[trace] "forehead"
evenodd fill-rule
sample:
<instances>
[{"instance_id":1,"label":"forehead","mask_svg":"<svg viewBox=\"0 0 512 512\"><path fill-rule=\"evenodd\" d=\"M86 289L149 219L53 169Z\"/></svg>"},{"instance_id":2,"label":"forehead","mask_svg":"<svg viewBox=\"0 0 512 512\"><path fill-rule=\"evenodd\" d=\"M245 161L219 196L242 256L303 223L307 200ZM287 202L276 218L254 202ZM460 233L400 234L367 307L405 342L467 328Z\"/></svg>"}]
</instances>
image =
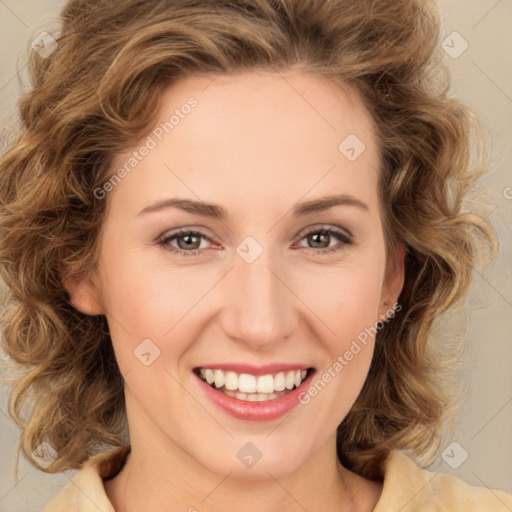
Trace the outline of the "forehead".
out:
<instances>
[{"instance_id":1,"label":"forehead","mask_svg":"<svg viewBox=\"0 0 512 512\"><path fill-rule=\"evenodd\" d=\"M334 193L345 193L364 197L366 203L375 201L379 152L374 138L372 120L356 92L352 88L338 86L316 75L293 72L250 72L236 75L198 75L185 78L167 88L162 95L152 131L133 150L152 140L151 149L123 182L116 193L131 193L132 198L139 197L137 207L142 206L148 195L156 199L173 194L207 201L214 196L217 203L230 204L236 198L244 198L244 205L261 206L262 200L270 206L284 201L291 202ZM127 162L131 152L127 152L116 159L118 168Z\"/></svg>"}]
</instances>

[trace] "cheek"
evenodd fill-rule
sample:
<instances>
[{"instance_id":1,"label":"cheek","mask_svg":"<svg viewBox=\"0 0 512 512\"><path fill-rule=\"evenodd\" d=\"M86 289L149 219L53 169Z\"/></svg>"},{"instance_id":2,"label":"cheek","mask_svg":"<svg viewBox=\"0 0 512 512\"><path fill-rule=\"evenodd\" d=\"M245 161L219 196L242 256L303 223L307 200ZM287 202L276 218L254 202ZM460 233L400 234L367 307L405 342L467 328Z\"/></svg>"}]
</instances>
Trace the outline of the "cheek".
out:
<instances>
[{"instance_id":1,"label":"cheek","mask_svg":"<svg viewBox=\"0 0 512 512\"><path fill-rule=\"evenodd\" d=\"M330 267L313 269L298 281L297 286L304 301L325 327L322 331L326 333L323 339L330 340L333 349L341 349L364 330L374 325L378 319L378 315L384 275L384 264L377 258L364 262L362 258L355 262L347 263L336 268Z\"/></svg>"},{"instance_id":2,"label":"cheek","mask_svg":"<svg viewBox=\"0 0 512 512\"><path fill-rule=\"evenodd\" d=\"M373 355L373 341L378 314L384 271L383 255L377 249L370 259L359 258L338 268L320 269L316 272L310 272L307 279L302 280L300 296L318 318L316 322L317 332L321 334L322 347L325 351L322 367L303 396L302 403L311 404L315 409L315 415L311 419L314 429L336 429L353 405L366 379Z\"/></svg>"},{"instance_id":3,"label":"cheek","mask_svg":"<svg viewBox=\"0 0 512 512\"><path fill-rule=\"evenodd\" d=\"M199 319L191 325L190 320L209 302L204 300L209 290L213 289L220 278L216 272L206 268L200 271L200 266L173 266L154 262L139 251L117 251L112 249L101 267L101 278L103 293L103 302L109 317L109 328L121 371L139 367L140 363L134 358L134 351L146 339L150 339L158 348L163 356L158 362L178 360L182 353L186 351L195 334L196 325L199 325Z\"/></svg>"}]
</instances>

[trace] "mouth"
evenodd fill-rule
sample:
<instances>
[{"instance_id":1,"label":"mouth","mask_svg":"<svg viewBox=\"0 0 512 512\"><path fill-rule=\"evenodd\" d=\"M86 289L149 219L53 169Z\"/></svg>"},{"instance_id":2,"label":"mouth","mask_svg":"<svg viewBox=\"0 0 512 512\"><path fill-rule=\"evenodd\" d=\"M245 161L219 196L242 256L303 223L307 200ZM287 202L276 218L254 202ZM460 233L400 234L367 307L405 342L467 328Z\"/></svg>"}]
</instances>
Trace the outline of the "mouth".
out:
<instances>
[{"instance_id":1,"label":"mouth","mask_svg":"<svg viewBox=\"0 0 512 512\"><path fill-rule=\"evenodd\" d=\"M266 402L278 399L290 393L297 388L314 372L314 368L300 368L259 375L224 370L220 368L208 368L198 367L193 370L197 377L216 391L230 397L240 401L251 402Z\"/></svg>"}]
</instances>

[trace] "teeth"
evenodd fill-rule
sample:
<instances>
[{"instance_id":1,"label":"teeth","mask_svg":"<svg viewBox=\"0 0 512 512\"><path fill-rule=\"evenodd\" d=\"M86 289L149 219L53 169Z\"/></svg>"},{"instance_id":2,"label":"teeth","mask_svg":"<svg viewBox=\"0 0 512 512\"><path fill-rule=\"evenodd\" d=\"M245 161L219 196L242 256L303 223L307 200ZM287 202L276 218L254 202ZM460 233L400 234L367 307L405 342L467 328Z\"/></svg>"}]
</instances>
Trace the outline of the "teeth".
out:
<instances>
[{"instance_id":1,"label":"teeth","mask_svg":"<svg viewBox=\"0 0 512 512\"><path fill-rule=\"evenodd\" d=\"M255 375L245 374L240 374L238 382L238 389L245 393L255 393L257 389L257 383Z\"/></svg>"},{"instance_id":2,"label":"teeth","mask_svg":"<svg viewBox=\"0 0 512 512\"><path fill-rule=\"evenodd\" d=\"M265 375L263 376L259 376L257 379L257 392L260 393L270 393L274 391L275 390L274 383L274 379L272 375Z\"/></svg>"},{"instance_id":3,"label":"teeth","mask_svg":"<svg viewBox=\"0 0 512 512\"><path fill-rule=\"evenodd\" d=\"M226 390L224 387L223 393L231 397L236 398L240 400L251 401L266 401L271 400L278 397L282 395L282 393L280 394L273 393L269 394L260 394L252 393L248 394L236 391L230 390Z\"/></svg>"},{"instance_id":4,"label":"teeth","mask_svg":"<svg viewBox=\"0 0 512 512\"><path fill-rule=\"evenodd\" d=\"M286 374L286 389L290 389L289 390L293 389L295 381L295 372L291 371Z\"/></svg>"},{"instance_id":5,"label":"teeth","mask_svg":"<svg viewBox=\"0 0 512 512\"><path fill-rule=\"evenodd\" d=\"M286 380L285 375L282 371L275 376L274 383L274 387L275 391L283 391L286 387Z\"/></svg>"},{"instance_id":6,"label":"teeth","mask_svg":"<svg viewBox=\"0 0 512 512\"><path fill-rule=\"evenodd\" d=\"M292 389L299 386L305 378L307 374L307 370L299 370L284 372L280 372L274 375L270 374L259 376L245 373L239 374L232 371L225 371L218 369L200 369L199 373L201 378L209 384L214 385L218 389L224 387L229 392L234 392L233 396L240 395L245 395L245 398L239 399L255 401L256 399L251 396L257 393L261 396L267 395L271 397L276 393Z\"/></svg>"},{"instance_id":7,"label":"teeth","mask_svg":"<svg viewBox=\"0 0 512 512\"><path fill-rule=\"evenodd\" d=\"M215 378L215 386L218 388L222 387L224 384L225 380L225 376L223 371L219 370L215 370L214 372Z\"/></svg>"},{"instance_id":8,"label":"teeth","mask_svg":"<svg viewBox=\"0 0 512 512\"><path fill-rule=\"evenodd\" d=\"M214 371L210 369L206 369L205 371L204 369L204 377L206 380L208 384L212 384L215 380L215 376Z\"/></svg>"},{"instance_id":9,"label":"teeth","mask_svg":"<svg viewBox=\"0 0 512 512\"><path fill-rule=\"evenodd\" d=\"M225 375L225 379L224 384L227 390L231 390L233 391L238 389L238 377L236 373L228 371Z\"/></svg>"}]
</instances>

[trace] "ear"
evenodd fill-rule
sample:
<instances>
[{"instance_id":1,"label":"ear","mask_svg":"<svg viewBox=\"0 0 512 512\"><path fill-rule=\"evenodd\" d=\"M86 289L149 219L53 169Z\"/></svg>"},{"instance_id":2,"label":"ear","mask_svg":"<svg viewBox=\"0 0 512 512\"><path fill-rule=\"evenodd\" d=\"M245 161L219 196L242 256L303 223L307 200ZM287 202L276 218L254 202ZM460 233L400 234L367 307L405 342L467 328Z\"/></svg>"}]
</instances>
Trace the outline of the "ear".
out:
<instances>
[{"instance_id":1,"label":"ear","mask_svg":"<svg viewBox=\"0 0 512 512\"><path fill-rule=\"evenodd\" d=\"M94 316L104 314L105 311L102 305L100 290L97 282L95 273L91 271L77 276L62 275L62 282L69 294L71 304L79 311L87 315Z\"/></svg>"},{"instance_id":2,"label":"ear","mask_svg":"<svg viewBox=\"0 0 512 512\"><path fill-rule=\"evenodd\" d=\"M394 250L390 255L390 260L386 272L383 285L379 310L381 318L389 316L389 312L393 309L393 305L397 302L404 285L405 269L405 260L406 250L402 245L397 244Z\"/></svg>"}]
</instances>

